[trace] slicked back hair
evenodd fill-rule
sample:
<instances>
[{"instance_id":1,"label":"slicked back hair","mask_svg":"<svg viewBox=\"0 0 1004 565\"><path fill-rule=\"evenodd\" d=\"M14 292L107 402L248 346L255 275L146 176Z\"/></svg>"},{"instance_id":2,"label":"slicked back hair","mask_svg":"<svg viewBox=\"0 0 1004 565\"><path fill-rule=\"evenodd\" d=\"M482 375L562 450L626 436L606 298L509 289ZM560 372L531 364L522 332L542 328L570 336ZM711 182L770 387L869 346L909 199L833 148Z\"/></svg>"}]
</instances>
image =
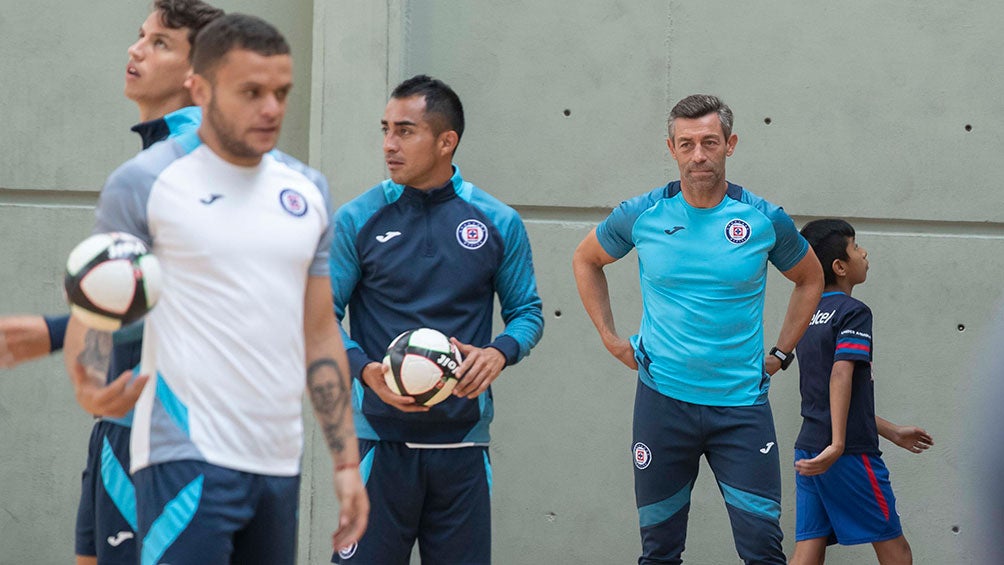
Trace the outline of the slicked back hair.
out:
<instances>
[{"instance_id":1,"label":"slicked back hair","mask_svg":"<svg viewBox=\"0 0 1004 565\"><path fill-rule=\"evenodd\" d=\"M674 120L678 118L697 119L712 113L717 113L726 140L731 136L733 124L733 114L731 109L717 96L705 94L693 94L679 101L671 110L668 122L668 129L669 139L673 138L675 131Z\"/></svg>"},{"instance_id":2,"label":"slicked back hair","mask_svg":"<svg viewBox=\"0 0 1004 565\"><path fill-rule=\"evenodd\" d=\"M458 143L463 134L465 124L463 107L458 95L447 85L441 81L425 75L417 75L399 84L392 93L391 97L397 99L408 98L414 96L423 96L426 104L425 117L432 127L434 132L437 136L445 131L453 130L457 133Z\"/></svg>"},{"instance_id":3,"label":"slicked back hair","mask_svg":"<svg viewBox=\"0 0 1004 565\"><path fill-rule=\"evenodd\" d=\"M808 222L800 232L809 243L820 262L823 270L826 285L836 284L836 277L832 267L834 261L838 259L845 261L850 260L846 250L851 238L855 238L855 229L847 222L840 219L821 219Z\"/></svg>"},{"instance_id":4,"label":"slicked back hair","mask_svg":"<svg viewBox=\"0 0 1004 565\"><path fill-rule=\"evenodd\" d=\"M156 0L153 5L153 10L159 13L161 24L170 29L180 29L185 28L189 29L187 38L190 45L193 45L198 32L212 21L224 15L224 11L199 0Z\"/></svg>"},{"instance_id":5,"label":"slicked back hair","mask_svg":"<svg viewBox=\"0 0 1004 565\"><path fill-rule=\"evenodd\" d=\"M286 55L290 53L290 48L284 37L274 26L262 19L255 16L232 13L220 17L205 26L198 34L193 45L191 58L193 70L196 74L204 76L210 75L220 61L231 51L237 49L248 50L263 56Z\"/></svg>"}]
</instances>

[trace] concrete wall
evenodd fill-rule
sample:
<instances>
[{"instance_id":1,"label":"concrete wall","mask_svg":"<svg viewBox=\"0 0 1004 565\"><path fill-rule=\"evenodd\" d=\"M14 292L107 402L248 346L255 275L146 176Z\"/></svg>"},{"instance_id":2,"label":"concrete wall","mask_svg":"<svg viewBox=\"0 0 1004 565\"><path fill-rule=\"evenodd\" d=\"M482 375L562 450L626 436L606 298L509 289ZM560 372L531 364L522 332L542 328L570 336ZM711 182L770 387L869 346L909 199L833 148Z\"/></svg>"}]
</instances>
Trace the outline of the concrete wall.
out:
<instances>
[{"instance_id":1,"label":"concrete wall","mask_svg":"<svg viewBox=\"0 0 1004 565\"><path fill-rule=\"evenodd\" d=\"M869 281L854 292L875 312L877 412L895 422L921 425L934 435L937 446L919 457L884 442L904 527L918 563L973 563L973 519L964 513L972 492L969 404L989 383L969 368L1000 293L1004 264L1004 206L992 178L1004 111L997 102L1004 72L996 62L1004 41L996 29L1004 8L986 2L861 2L821 5L776 0L749 4L642 0L631 2L323 1L272 5L261 1L220 4L270 18L292 39L298 66L296 96L282 146L328 173L336 202L343 202L384 177L378 124L390 88L419 71L450 82L464 100L469 125L456 158L465 176L521 210L530 233L547 322L544 340L529 359L505 372L495 388L497 409L492 456L495 468L494 551L496 563L619 563L635 561L639 548L630 465L630 423L635 377L606 354L578 301L569 265L574 246L618 202L676 177L665 146L665 116L677 99L694 92L716 92L733 106L740 143L728 166L730 179L785 207L799 225L818 216L850 218L870 256ZM0 313L58 311L61 259L89 228L93 194L108 171L136 149L128 129L136 113L120 94L124 52L147 9L142 3L112 2L85 9L46 1L29 6L6 1L0 10L0 113L9 135L0 136L0 273ZM72 551L72 523L89 421L76 406L56 358L3 374L0 394L0 563L61 563ZM309 426L301 515L301 563L326 563L335 514L329 459L313 427ZM737 563L726 515L711 473L704 466L693 497L687 563ZM783 464L785 549L793 547L794 485L789 463L799 423L796 367L776 377L771 394ZM641 318L634 254L609 268L619 329L629 334ZM766 335L774 341L791 285L772 272L767 298ZM870 547L832 549L828 564L873 562Z\"/></svg>"}]
</instances>

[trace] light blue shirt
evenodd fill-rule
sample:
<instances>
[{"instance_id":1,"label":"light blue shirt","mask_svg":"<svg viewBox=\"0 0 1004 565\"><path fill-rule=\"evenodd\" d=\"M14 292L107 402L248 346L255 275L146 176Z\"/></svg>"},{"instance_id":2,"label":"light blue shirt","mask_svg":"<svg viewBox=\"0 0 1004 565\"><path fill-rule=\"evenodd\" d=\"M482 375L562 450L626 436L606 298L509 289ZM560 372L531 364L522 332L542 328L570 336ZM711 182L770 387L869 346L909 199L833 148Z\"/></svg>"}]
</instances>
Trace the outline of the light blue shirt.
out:
<instances>
[{"instance_id":1,"label":"light blue shirt","mask_svg":"<svg viewBox=\"0 0 1004 565\"><path fill-rule=\"evenodd\" d=\"M718 406L744 406L766 402L769 378L764 372L763 310L768 260L783 272L792 268L804 257L809 246L787 214L780 208L730 182L726 196L719 205L708 209L691 207L684 199L677 181L622 203L595 231L604 251L617 259L637 248L643 306L643 316L639 333L631 338L642 381L666 396L696 404Z\"/></svg>"}]
</instances>

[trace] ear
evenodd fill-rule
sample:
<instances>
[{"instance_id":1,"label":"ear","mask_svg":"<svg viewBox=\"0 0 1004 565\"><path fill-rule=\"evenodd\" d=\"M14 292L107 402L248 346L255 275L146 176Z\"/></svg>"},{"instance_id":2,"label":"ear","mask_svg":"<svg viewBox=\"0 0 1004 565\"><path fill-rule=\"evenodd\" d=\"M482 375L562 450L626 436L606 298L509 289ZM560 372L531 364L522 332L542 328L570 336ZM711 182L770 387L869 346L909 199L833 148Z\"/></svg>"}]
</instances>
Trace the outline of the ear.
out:
<instances>
[{"instance_id":1,"label":"ear","mask_svg":"<svg viewBox=\"0 0 1004 565\"><path fill-rule=\"evenodd\" d=\"M444 156L452 157L453 154L459 142L459 137L456 131L452 130L448 130L441 133L438 140L440 154Z\"/></svg>"},{"instance_id":2,"label":"ear","mask_svg":"<svg viewBox=\"0 0 1004 565\"><path fill-rule=\"evenodd\" d=\"M190 88L191 97L195 105L202 107L207 107L212 98L212 86L204 76L192 73L186 80L186 85Z\"/></svg>"},{"instance_id":3,"label":"ear","mask_svg":"<svg viewBox=\"0 0 1004 565\"><path fill-rule=\"evenodd\" d=\"M666 142L672 157L676 160L676 153L673 138L667 138Z\"/></svg>"},{"instance_id":4,"label":"ear","mask_svg":"<svg viewBox=\"0 0 1004 565\"><path fill-rule=\"evenodd\" d=\"M737 135L735 133L731 134L726 143L727 147L726 156L732 156L736 146L738 139Z\"/></svg>"},{"instance_id":5,"label":"ear","mask_svg":"<svg viewBox=\"0 0 1004 565\"><path fill-rule=\"evenodd\" d=\"M847 264L843 260L835 258L831 266L833 272L835 276L840 277L846 276L847 272Z\"/></svg>"}]
</instances>

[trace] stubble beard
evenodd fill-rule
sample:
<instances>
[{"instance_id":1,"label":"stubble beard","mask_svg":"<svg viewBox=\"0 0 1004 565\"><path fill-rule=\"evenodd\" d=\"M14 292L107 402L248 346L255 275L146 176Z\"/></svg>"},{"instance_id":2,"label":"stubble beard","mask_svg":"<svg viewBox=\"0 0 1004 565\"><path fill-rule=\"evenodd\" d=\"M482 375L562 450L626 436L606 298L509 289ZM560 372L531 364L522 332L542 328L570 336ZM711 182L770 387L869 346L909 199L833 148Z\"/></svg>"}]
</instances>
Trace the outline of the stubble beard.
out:
<instances>
[{"instance_id":1,"label":"stubble beard","mask_svg":"<svg viewBox=\"0 0 1004 565\"><path fill-rule=\"evenodd\" d=\"M232 123L228 122L216 105L215 98L210 101L205 118L214 131L218 142L225 151L231 155L239 158L254 159L260 158L263 154L241 140L238 136Z\"/></svg>"},{"instance_id":2,"label":"stubble beard","mask_svg":"<svg viewBox=\"0 0 1004 565\"><path fill-rule=\"evenodd\" d=\"M714 191L720 187L723 181L723 176L721 172L716 172L712 177L696 178L691 174L685 175L688 181L688 188L701 193L709 193Z\"/></svg>"}]
</instances>

